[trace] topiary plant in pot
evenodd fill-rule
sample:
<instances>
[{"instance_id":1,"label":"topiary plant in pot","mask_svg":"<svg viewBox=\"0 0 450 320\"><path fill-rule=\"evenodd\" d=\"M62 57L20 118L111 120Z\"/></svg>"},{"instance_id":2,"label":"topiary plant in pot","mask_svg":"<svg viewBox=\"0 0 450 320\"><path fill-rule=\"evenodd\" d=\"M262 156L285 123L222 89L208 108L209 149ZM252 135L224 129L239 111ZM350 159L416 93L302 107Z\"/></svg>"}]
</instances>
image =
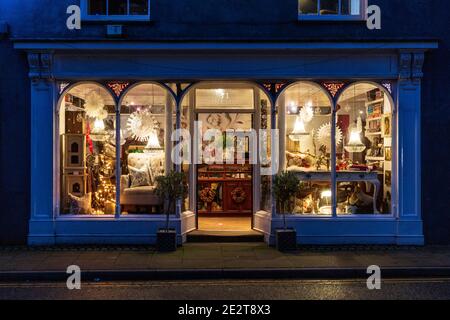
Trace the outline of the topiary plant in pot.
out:
<instances>
[{"instance_id":1,"label":"topiary plant in pot","mask_svg":"<svg viewBox=\"0 0 450 320\"><path fill-rule=\"evenodd\" d=\"M169 229L170 219L170 214L175 212L175 205L177 201L185 196L187 192L187 187L184 181L184 174L178 172L172 171L166 176L160 176L156 178L156 188L155 192L164 202L164 212L166 216L166 224L164 229L159 229L157 236L157 250L161 252L167 252L176 251L177 247L176 238L176 229Z\"/></svg>"},{"instance_id":2,"label":"topiary plant in pot","mask_svg":"<svg viewBox=\"0 0 450 320\"><path fill-rule=\"evenodd\" d=\"M297 246L296 236L297 234L295 229L288 228L286 222L286 216L289 205L290 199L296 195L300 182L294 172L283 172L275 176L273 183L273 194L280 212L279 212L283 217L283 229L276 229L276 246L279 251L288 251L295 250Z\"/></svg>"}]
</instances>

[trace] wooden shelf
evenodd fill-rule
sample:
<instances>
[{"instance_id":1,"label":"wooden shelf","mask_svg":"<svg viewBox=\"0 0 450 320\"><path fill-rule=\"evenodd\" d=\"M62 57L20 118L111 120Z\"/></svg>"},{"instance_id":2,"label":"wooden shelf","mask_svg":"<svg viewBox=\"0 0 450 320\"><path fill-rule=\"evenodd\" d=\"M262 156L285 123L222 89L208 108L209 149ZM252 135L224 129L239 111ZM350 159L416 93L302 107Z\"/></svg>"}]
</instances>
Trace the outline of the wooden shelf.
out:
<instances>
[{"instance_id":1,"label":"wooden shelf","mask_svg":"<svg viewBox=\"0 0 450 320\"><path fill-rule=\"evenodd\" d=\"M366 160L373 161L384 161L385 158L383 157L376 157L366 156Z\"/></svg>"},{"instance_id":2,"label":"wooden shelf","mask_svg":"<svg viewBox=\"0 0 450 320\"><path fill-rule=\"evenodd\" d=\"M365 103L366 107L371 105L379 103L384 102L384 97L370 102Z\"/></svg>"},{"instance_id":3,"label":"wooden shelf","mask_svg":"<svg viewBox=\"0 0 450 320\"><path fill-rule=\"evenodd\" d=\"M382 135L382 132L381 131L377 132L372 132L366 131L365 134L367 136L371 136Z\"/></svg>"}]
</instances>

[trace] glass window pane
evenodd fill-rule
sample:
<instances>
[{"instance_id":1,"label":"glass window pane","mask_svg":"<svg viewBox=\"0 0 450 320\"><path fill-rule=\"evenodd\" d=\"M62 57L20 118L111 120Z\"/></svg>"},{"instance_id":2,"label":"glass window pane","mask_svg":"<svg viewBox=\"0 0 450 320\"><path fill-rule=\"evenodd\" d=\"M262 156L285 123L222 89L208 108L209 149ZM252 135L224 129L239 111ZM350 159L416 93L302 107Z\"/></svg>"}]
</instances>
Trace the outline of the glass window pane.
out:
<instances>
[{"instance_id":1,"label":"glass window pane","mask_svg":"<svg viewBox=\"0 0 450 320\"><path fill-rule=\"evenodd\" d=\"M317 14L318 12L318 0L300 0L299 6L299 10L300 14Z\"/></svg>"},{"instance_id":2,"label":"glass window pane","mask_svg":"<svg viewBox=\"0 0 450 320\"><path fill-rule=\"evenodd\" d=\"M62 214L83 215L94 215L115 214L116 198L116 157L115 134L115 105L111 96L106 90L95 84L84 84L71 89L65 96L61 106L59 129L61 144L61 178L60 182L61 206Z\"/></svg>"},{"instance_id":3,"label":"glass window pane","mask_svg":"<svg viewBox=\"0 0 450 320\"><path fill-rule=\"evenodd\" d=\"M350 13L350 4L351 0L341 0L341 14L344 15L349 15Z\"/></svg>"},{"instance_id":4,"label":"glass window pane","mask_svg":"<svg viewBox=\"0 0 450 320\"><path fill-rule=\"evenodd\" d=\"M148 0L130 0L130 15L148 15Z\"/></svg>"},{"instance_id":5,"label":"glass window pane","mask_svg":"<svg viewBox=\"0 0 450 320\"><path fill-rule=\"evenodd\" d=\"M121 139L122 143L121 162L122 172L120 194L122 214L162 214L162 200L155 194L156 178L165 174L165 153L166 109L173 105L172 99L168 97L167 92L162 88L153 84L141 84L128 92L121 107Z\"/></svg>"},{"instance_id":6,"label":"glass window pane","mask_svg":"<svg viewBox=\"0 0 450 320\"><path fill-rule=\"evenodd\" d=\"M106 15L106 1L108 0L89 0L88 3L88 14L91 15Z\"/></svg>"},{"instance_id":7,"label":"glass window pane","mask_svg":"<svg viewBox=\"0 0 450 320\"><path fill-rule=\"evenodd\" d=\"M338 146L336 157L338 176L337 193L338 214L372 214L380 212L386 214L391 213L392 151L392 109L388 98L382 90L371 84L358 84L348 88L342 95L338 103L337 123L344 133L343 143Z\"/></svg>"},{"instance_id":8,"label":"glass window pane","mask_svg":"<svg viewBox=\"0 0 450 320\"><path fill-rule=\"evenodd\" d=\"M245 84L243 88L236 88L236 84L232 87L225 84L223 85L213 84L208 88L197 88L195 91L196 108L216 109L229 108L250 109L254 109L254 89ZM246 85L249 88L245 88Z\"/></svg>"},{"instance_id":9,"label":"glass window pane","mask_svg":"<svg viewBox=\"0 0 450 320\"><path fill-rule=\"evenodd\" d=\"M331 163L330 158L331 154L331 104L327 96L321 88L309 83L299 83L285 90L278 103L285 108L285 126L286 130L284 139L286 148L285 153L286 170L296 172L300 180L298 192L291 204L291 208L295 214L314 215L331 215ZM338 130L336 136L339 142L342 136Z\"/></svg>"},{"instance_id":10,"label":"glass window pane","mask_svg":"<svg viewBox=\"0 0 450 320\"><path fill-rule=\"evenodd\" d=\"M334 14L338 14L339 6L339 0L321 0L320 5L321 6L320 10L320 14L323 15Z\"/></svg>"},{"instance_id":11,"label":"glass window pane","mask_svg":"<svg viewBox=\"0 0 450 320\"><path fill-rule=\"evenodd\" d=\"M361 0L351 0L351 15L360 15L361 7L360 9L361 4Z\"/></svg>"},{"instance_id":12,"label":"glass window pane","mask_svg":"<svg viewBox=\"0 0 450 320\"><path fill-rule=\"evenodd\" d=\"M127 15L127 0L107 0L109 1L108 12L109 15Z\"/></svg>"}]
</instances>

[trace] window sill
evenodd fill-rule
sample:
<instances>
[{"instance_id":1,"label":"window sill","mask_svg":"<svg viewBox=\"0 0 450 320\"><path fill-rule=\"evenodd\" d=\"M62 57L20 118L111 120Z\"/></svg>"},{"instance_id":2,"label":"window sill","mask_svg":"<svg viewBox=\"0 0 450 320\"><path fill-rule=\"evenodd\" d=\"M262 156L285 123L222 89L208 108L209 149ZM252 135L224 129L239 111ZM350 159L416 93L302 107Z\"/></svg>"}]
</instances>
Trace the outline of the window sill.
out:
<instances>
[{"instance_id":1,"label":"window sill","mask_svg":"<svg viewBox=\"0 0 450 320\"><path fill-rule=\"evenodd\" d=\"M82 19L82 23L89 24L143 24L150 24L154 22L155 21L151 20L150 16L140 17L118 16L120 17L83 17Z\"/></svg>"},{"instance_id":2,"label":"window sill","mask_svg":"<svg viewBox=\"0 0 450 320\"><path fill-rule=\"evenodd\" d=\"M324 15L320 16L316 15L298 15L298 22L303 23L303 22L328 23L334 23L338 22L349 23L364 23L366 22L366 18L362 16L348 16L328 15Z\"/></svg>"}]
</instances>

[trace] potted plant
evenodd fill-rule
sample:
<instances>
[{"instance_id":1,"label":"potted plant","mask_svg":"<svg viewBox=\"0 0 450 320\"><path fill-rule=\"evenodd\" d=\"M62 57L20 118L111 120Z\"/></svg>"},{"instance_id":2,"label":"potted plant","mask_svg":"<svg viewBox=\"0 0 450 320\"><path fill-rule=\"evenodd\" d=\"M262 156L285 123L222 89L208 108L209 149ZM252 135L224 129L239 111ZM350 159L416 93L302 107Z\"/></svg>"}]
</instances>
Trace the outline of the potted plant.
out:
<instances>
[{"instance_id":1,"label":"potted plant","mask_svg":"<svg viewBox=\"0 0 450 320\"><path fill-rule=\"evenodd\" d=\"M166 176L160 176L156 178L156 188L155 192L163 201L164 212L166 216L166 224L164 229L159 229L157 236L157 250L161 252L167 252L176 251L177 247L176 236L176 229L169 229L170 215L171 213L175 213L175 205L177 201L185 196L187 192L187 187L184 181L184 174L178 172L172 171Z\"/></svg>"},{"instance_id":2,"label":"potted plant","mask_svg":"<svg viewBox=\"0 0 450 320\"><path fill-rule=\"evenodd\" d=\"M277 205L283 217L283 229L276 229L276 246L279 251L288 251L295 250L297 246L296 233L296 229L288 228L286 222L286 215L290 200L297 193L300 181L293 172L283 172L275 176L273 183L273 192Z\"/></svg>"}]
</instances>

